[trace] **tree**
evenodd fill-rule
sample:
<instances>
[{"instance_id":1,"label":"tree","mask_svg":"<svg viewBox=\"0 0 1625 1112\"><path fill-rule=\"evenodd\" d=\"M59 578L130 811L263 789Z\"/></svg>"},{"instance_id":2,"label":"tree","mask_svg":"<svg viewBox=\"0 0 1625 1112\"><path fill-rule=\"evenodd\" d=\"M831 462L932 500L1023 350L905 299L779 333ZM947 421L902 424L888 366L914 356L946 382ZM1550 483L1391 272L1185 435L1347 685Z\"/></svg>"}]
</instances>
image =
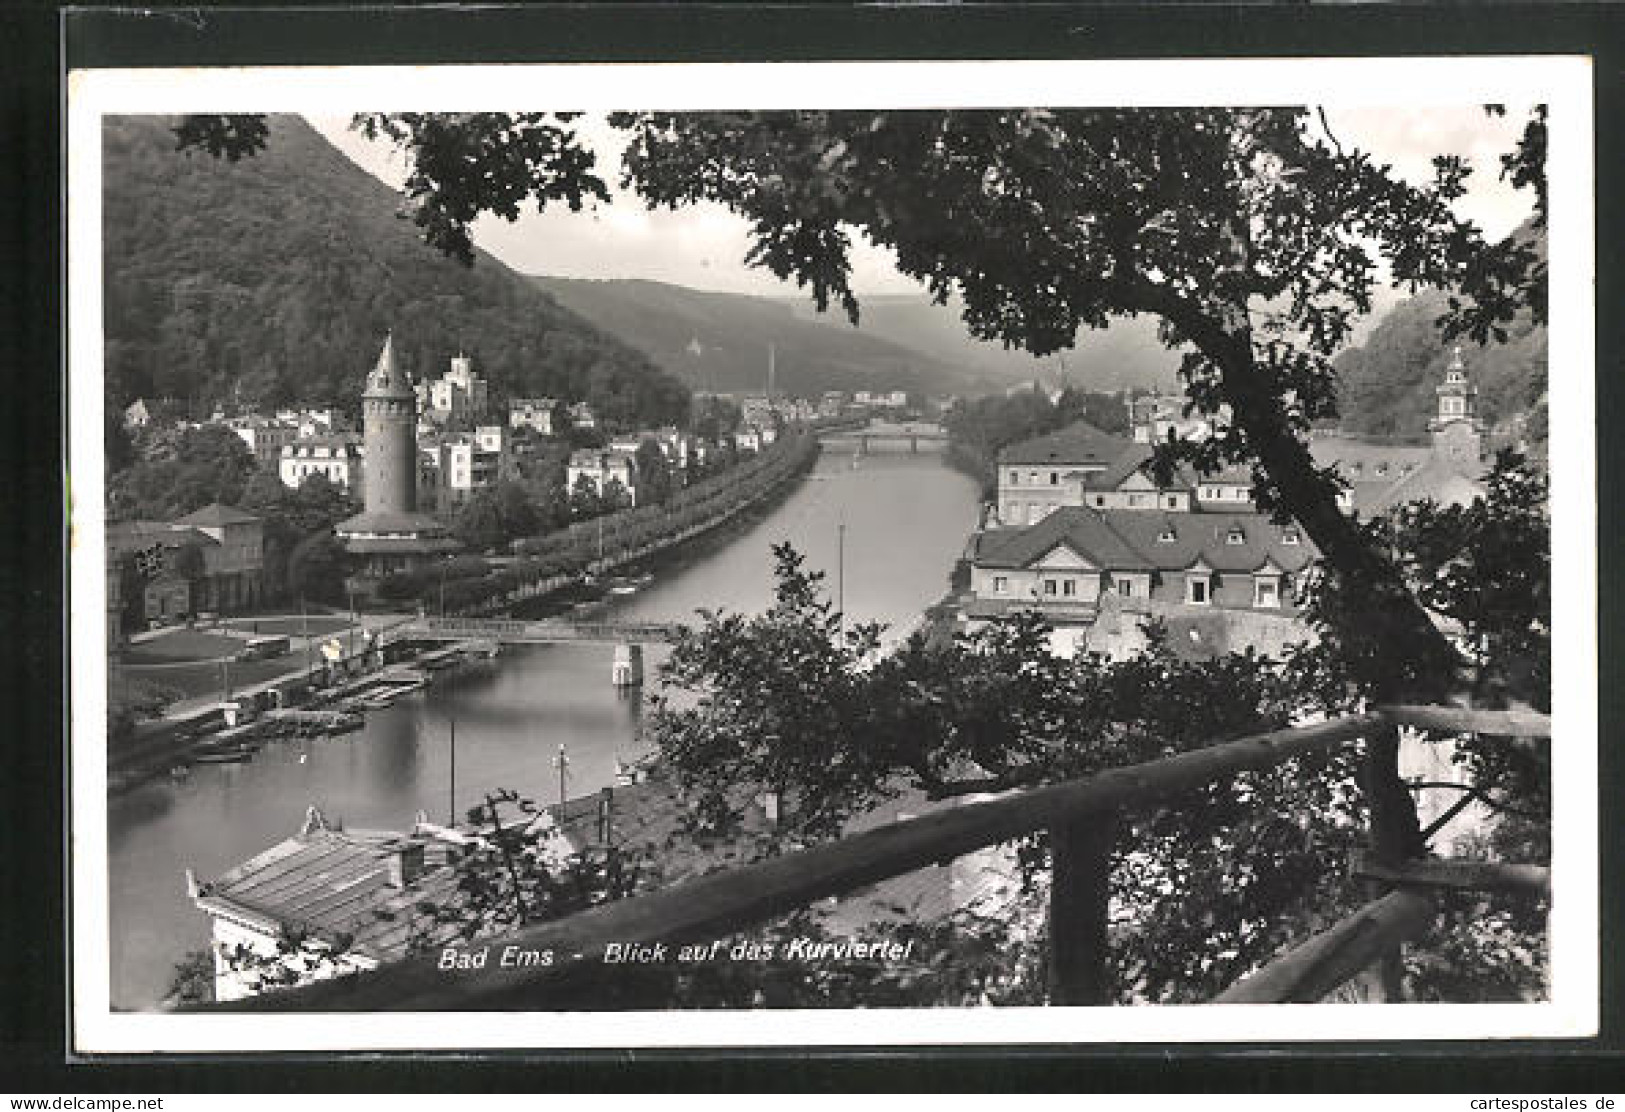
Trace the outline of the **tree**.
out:
<instances>
[{"instance_id":1,"label":"tree","mask_svg":"<svg viewBox=\"0 0 1625 1112\"><path fill-rule=\"evenodd\" d=\"M803 558L786 544L773 547L778 581L773 609L760 616L708 614L701 630L680 636L662 673L665 688L685 694L656 698L651 734L694 792L697 819L707 830L735 831L747 800L764 791L778 794L789 831L827 837L881 785L885 766L877 754L853 743L876 713L864 675L867 658L878 646L879 627L864 624L846 629L818 588L823 574L803 571Z\"/></svg>"},{"instance_id":2,"label":"tree","mask_svg":"<svg viewBox=\"0 0 1625 1112\"><path fill-rule=\"evenodd\" d=\"M645 439L640 443L635 455L640 501L646 505L659 505L665 503L673 488L672 469L661 446L653 439Z\"/></svg>"},{"instance_id":3,"label":"tree","mask_svg":"<svg viewBox=\"0 0 1625 1112\"><path fill-rule=\"evenodd\" d=\"M606 512L605 500L601 495L597 484L589 474L582 473L577 479L569 494L570 517L574 520L579 521L600 516Z\"/></svg>"},{"instance_id":4,"label":"tree","mask_svg":"<svg viewBox=\"0 0 1625 1112\"><path fill-rule=\"evenodd\" d=\"M335 537L324 532L308 536L294 547L288 558L288 578L290 590L299 597L340 605L346 600L345 580L351 569L352 559Z\"/></svg>"},{"instance_id":5,"label":"tree","mask_svg":"<svg viewBox=\"0 0 1625 1112\"><path fill-rule=\"evenodd\" d=\"M498 546L504 541L505 533L501 512L493 492L486 490L476 490L458 509L452 522L452 530L457 539L474 550L481 551Z\"/></svg>"}]
</instances>

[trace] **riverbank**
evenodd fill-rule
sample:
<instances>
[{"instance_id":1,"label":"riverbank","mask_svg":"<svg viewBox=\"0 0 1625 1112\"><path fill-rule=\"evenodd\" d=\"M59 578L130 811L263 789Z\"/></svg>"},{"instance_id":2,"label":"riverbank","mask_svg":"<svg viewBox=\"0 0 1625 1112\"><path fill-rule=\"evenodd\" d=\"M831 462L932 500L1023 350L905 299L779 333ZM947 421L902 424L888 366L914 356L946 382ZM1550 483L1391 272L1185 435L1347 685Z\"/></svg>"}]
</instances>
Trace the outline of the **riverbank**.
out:
<instances>
[{"instance_id":1,"label":"riverbank","mask_svg":"<svg viewBox=\"0 0 1625 1112\"><path fill-rule=\"evenodd\" d=\"M817 463L822 450L816 436L806 432L807 441L773 480L717 513L644 544L623 547L592 560L581 574L561 576L516 589L505 597L458 612L462 616L486 617L504 615L526 618L552 617L574 607L605 601L615 584L605 581L615 576L638 578L679 567L737 535L772 512L795 491Z\"/></svg>"}]
</instances>

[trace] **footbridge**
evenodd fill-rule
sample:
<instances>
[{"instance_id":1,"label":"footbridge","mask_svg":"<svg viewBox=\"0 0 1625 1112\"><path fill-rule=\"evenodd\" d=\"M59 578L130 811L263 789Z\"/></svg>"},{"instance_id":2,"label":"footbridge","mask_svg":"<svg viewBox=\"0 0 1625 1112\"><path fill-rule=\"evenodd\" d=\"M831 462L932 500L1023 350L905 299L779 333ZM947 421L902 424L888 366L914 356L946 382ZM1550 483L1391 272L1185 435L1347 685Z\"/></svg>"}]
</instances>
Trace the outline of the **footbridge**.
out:
<instances>
[{"instance_id":1,"label":"footbridge","mask_svg":"<svg viewBox=\"0 0 1625 1112\"><path fill-rule=\"evenodd\" d=\"M946 447L948 438L945 430L939 425L919 422L903 424L875 422L864 426L837 430L819 435L822 442L833 445L853 443L860 454L868 454L871 450L884 449L900 450L905 447L911 453L927 450L939 451Z\"/></svg>"},{"instance_id":2,"label":"footbridge","mask_svg":"<svg viewBox=\"0 0 1625 1112\"><path fill-rule=\"evenodd\" d=\"M673 623L623 621L613 622L587 622L564 619L527 620L425 617L406 622L391 628L391 640L480 640L511 644L604 643L616 646L610 677L616 686L633 686L643 681L643 645L652 642L669 642L675 640L681 627Z\"/></svg>"},{"instance_id":3,"label":"footbridge","mask_svg":"<svg viewBox=\"0 0 1625 1112\"><path fill-rule=\"evenodd\" d=\"M502 643L574 643L578 642L627 643L669 642L676 638L680 626L672 623L642 622L586 622L563 619L528 620L427 617L406 622L391 629L393 640L495 640Z\"/></svg>"}]
</instances>

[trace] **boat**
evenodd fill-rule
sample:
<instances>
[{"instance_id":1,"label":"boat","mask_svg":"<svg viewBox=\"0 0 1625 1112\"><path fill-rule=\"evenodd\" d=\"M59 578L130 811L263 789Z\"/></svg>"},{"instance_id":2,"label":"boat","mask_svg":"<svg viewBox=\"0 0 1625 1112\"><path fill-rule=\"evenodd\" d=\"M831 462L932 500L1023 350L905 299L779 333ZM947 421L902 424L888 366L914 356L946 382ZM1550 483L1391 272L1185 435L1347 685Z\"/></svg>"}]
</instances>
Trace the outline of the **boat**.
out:
<instances>
[{"instance_id":1,"label":"boat","mask_svg":"<svg viewBox=\"0 0 1625 1112\"><path fill-rule=\"evenodd\" d=\"M230 751L197 754L192 758L196 763L215 764L232 764L248 762L252 755L252 750L234 750Z\"/></svg>"}]
</instances>

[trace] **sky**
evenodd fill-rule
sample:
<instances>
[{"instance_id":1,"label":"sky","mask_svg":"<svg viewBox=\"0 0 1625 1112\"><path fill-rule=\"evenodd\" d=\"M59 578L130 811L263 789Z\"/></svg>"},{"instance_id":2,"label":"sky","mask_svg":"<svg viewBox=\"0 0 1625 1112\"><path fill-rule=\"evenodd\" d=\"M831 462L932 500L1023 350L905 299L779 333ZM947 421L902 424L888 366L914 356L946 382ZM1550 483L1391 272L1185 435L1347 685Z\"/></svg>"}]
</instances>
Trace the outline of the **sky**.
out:
<instances>
[{"instance_id":1,"label":"sky","mask_svg":"<svg viewBox=\"0 0 1625 1112\"><path fill-rule=\"evenodd\" d=\"M705 290L771 296L795 295L796 288L742 262L749 245L745 220L710 204L653 212L615 187L621 145L618 134L600 121L584 118L579 125L599 155L598 171L615 194L613 203L574 213L561 206L539 214L532 209L514 223L486 216L474 226L475 243L521 273L576 278L644 278ZM1499 182L1499 156L1514 148L1527 112L1510 105L1506 117L1491 117L1475 104L1421 109L1327 109L1327 120L1342 147L1363 149L1407 179L1420 184L1432 178L1431 157L1443 153L1459 154L1473 166L1468 194L1456 204L1457 213L1478 223L1494 239L1511 231L1529 215L1532 195ZM371 143L348 128L348 117L307 117L326 137L360 165L397 188L405 178L404 163L385 143ZM853 288L860 294L919 294L923 287L897 271L891 253L860 239L853 250Z\"/></svg>"}]
</instances>

